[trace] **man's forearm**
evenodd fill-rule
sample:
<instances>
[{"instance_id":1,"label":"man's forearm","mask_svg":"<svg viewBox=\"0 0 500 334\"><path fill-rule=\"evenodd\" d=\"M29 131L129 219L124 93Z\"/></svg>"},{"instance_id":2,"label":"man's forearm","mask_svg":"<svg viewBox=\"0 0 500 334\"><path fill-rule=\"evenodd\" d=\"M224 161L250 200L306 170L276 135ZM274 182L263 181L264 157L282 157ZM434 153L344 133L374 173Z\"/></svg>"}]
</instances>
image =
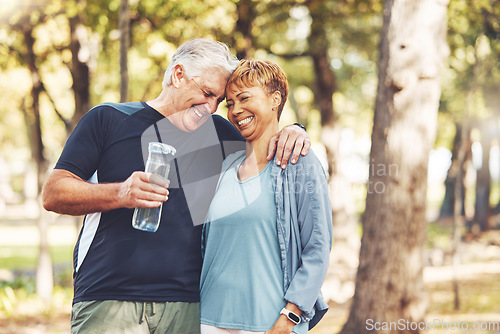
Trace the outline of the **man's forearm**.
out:
<instances>
[{"instance_id":1,"label":"man's forearm","mask_svg":"<svg viewBox=\"0 0 500 334\"><path fill-rule=\"evenodd\" d=\"M124 182L95 184L85 181L68 171L59 169L55 169L49 177L42 192L42 197L43 205L46 210L69 215L80 215L97 212L103 212L119 208L133 208L137 207L148 208L158 207L160 204L168 199L168 181L162 179L160 183L151 173L147 173L140 171L134 171Z\"/></svg>"},{"instance_id":2,"label":"man's forearm","mask_svg":"<svg viewBox=\"0 0 500 334\"><path fill-rule=\"evenodd\" d=\"M44 187L42 193L42 197L43 205L46 210L55 212L60 214L75 215L82 215L95 212L102 212L111 210L120 207L118 196L120 188L120 184L116 183L102 184L94 184L81 179L69 172L61 170L54 170Z\"/></svg>"}]
</instances>

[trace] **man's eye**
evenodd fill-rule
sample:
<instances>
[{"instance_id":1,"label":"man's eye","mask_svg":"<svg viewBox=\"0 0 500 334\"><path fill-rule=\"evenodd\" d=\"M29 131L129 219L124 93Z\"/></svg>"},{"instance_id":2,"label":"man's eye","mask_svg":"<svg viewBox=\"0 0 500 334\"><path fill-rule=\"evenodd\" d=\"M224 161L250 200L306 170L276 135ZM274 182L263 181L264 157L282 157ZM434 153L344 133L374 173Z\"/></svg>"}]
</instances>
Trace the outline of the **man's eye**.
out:
<instances>
[{"instance_id":1,"label":"man's eye","mask_svg":"<svg viewBox=\"0 0 500 334\"><path fill-rule=\"evenodd\" d=\"M227 109L229 109L235 104L230 103L227 103L226 106Z\"/></svg>"},{"instance_id":2,"label":"man's eye","mask_svg":"<svg viewBox=\"0 0 500 334\"><path fill-rule=\"evenodd\" d=\"M244 101L248 99L248 97L243 97L239 100L243 102Z\"/></svg>"}]
</instances>

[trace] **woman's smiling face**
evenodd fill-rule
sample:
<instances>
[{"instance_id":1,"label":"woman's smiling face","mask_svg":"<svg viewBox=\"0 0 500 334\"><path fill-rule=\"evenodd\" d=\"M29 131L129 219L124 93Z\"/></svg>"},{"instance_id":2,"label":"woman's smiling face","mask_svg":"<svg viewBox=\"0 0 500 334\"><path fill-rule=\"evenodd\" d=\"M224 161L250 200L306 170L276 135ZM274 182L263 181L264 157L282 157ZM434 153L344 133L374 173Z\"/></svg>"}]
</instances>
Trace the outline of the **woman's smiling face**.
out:
<instances>
[{"instance_id":1,"label":"woman's smiling face","mask_svg":"<svg viewBox=\"0 0 500 334\"><path fill-rule=\"evenodd\" d=\"M275 134L278 124L277 112L272 109L276 109L276 95L278 92L268 95L264 89L260 86L246 87L240 87L236 84L232 84L226 88L226 95L228 111L228 119L240 132L245 139L250 142L260 138L265 134Z\"/></svg>"}]
</instances>

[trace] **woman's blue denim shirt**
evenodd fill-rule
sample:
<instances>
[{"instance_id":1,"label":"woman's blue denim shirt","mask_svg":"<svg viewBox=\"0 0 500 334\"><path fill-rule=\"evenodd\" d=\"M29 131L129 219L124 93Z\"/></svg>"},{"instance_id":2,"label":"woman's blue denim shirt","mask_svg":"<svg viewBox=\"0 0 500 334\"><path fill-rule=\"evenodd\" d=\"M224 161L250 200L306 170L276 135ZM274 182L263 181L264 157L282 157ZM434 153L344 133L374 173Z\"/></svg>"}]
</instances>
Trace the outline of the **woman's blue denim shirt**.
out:
<instances>
[{"instance_id":1,"label":"woman's blue denim shirt","mask_svg":"<svg viewBox=\"0 0 500 334\"><path fill-rule=\"evenodd\" d=\"M313 328L328 310L328 306L321 295L321 288L327 273L332 242L332 212L326 175L317 157L311 151L305 156L301 156L296 164L288 164L284 170L273 161L272 170L273 185L277 210L277 229L282 262L285 296L285 300L298 306L303 312L301 317L303 321L309 321L309 329ZM222 173L246 152L240 151L228 156L223 163Z\"/></svg>"}]
</instances>

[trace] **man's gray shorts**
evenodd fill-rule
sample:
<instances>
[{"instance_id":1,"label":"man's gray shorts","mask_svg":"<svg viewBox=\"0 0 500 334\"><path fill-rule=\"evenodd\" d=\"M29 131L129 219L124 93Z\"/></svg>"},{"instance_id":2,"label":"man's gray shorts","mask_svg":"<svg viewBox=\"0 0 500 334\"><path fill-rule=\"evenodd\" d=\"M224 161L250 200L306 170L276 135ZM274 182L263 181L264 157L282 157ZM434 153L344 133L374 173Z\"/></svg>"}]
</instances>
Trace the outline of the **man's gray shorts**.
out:
<instances>
[{"instance_id":1,"label":"man's gray shorts","mask_svg":"<svg viewBox=\"0 0 500 334\"><path fill-rule=\"evenodd\" d=\"M200 334L200 316L199 303L173 302L132 302L108 300L106 301L88 301L75 303L72 308L71 321L71 334L85 334L89 333L110 334L118 333L129 334Z\"/></svg>"}]
</instances>

